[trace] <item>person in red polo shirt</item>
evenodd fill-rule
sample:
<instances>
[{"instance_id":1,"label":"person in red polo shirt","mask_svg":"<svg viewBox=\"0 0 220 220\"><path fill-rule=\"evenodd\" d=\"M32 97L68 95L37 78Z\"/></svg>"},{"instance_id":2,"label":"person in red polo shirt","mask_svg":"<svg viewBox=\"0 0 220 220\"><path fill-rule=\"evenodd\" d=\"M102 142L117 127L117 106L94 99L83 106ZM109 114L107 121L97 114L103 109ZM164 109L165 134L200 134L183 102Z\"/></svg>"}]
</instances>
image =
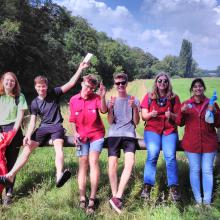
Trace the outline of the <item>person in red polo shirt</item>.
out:
<instances>
[{"instance_id":1,"label":"person in red polo shirt","mask_svg":"<svg viewBox=\"0 0 220 220\"><path fill-rule=\"evenodd\" d=\"M78 182L80 194L80 207L87 210L85 211L89 214L92 214L95 210L95 201L98 184L100 175L99 160L99 156L103 147L105 131L99 112L103 113L107 113L107 107L105 98L106 90L102 83L100 82L99 95L94 92L98 85L98 79L94 75L90 74L83 77L83 81L81 84L82 88L81 91L70 99L70 116L69 121L72 123L73 127L74 142L78 148L77 153L78 158L79 156L79 161ZM90 166L90 175L91 191L87 208L86 207L86 187L87 171Z\"/></svg>"},{"instance_id":2,"label":"person in red polo shirt","mask_svg":"<svg viewBox=\"0 0 220 220\"><path fill-rule=\"evenodd\" d=\"M189 161L190 175L190 181L192 189L197 205L203 204L207 206L210 206L212 196L213 184L213 165L216 152L218 145L218 141L216 132L215 127L220 127L220 110L217 104L213 100L207 98L204 94L206 87L204 82L201 78L197 78L192 81L190 89L192 96L191 98L183 102L181 110L182 114L180 115L182 116L181 125L185 125L185 130L184 135L182 141L182 146L185 151L187 157ZM214 119L213 123L206 122L205 117L207 110L211 111L214 115ZM203 199L201 195L200 182L200 172L202 169L202 175Z\"/></svg>"},{"instance_id":3,"label":"person in red polo shirt","mask_svg":"<svg viewBox=\"0 0 220 220\"><path fill-rule=\"evenodd\" d=\"M177 128L176 121L180 117L176 117L180 111L181 104L178 96L173 93L171 83L168 74L164 72L160 72L156 77L154 83L153 88L151 93L146 94L141 104L142 111L142 119L146 122L144 134L144 140L146 145L147 151L147 158L144 171L144 187L141 196L142 198L149 199L152 186L155 184L156 166L159 155L162 147L164 156L166 163L168 186L170 189L170 196L173 201L177 201L180 199L180 195L178 191L178 169L176 159L176 149L178 138Z\"/></svg>"}]
</instances>

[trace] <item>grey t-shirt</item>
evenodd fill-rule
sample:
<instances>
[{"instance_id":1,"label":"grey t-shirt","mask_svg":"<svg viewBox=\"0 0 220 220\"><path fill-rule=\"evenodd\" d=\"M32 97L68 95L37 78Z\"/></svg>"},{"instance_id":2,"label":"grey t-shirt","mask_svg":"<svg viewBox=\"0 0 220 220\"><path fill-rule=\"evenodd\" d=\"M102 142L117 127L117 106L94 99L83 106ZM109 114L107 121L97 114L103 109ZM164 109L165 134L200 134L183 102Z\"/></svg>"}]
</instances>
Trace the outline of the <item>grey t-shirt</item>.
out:
<instances>
[{"instance_id":1,"label":"grey t-shirt","mask_svg":"<svg viewBox=\"0 0 220 220\"><path fill-rule=\"evenodd\" d=\"M131 107L129 106L128 102L131 96L129 94L126 98L116 97L115 103L114 106L114 123L110 125L108 133L108 137L136 137L135 128L132 117L133 116L132 111L133 111ZM135 103L138 107L139 110L140 108L140 102L135 97ZM110 104L108 103L107 103L108 105Z\"/></svg>"}]
</instances>

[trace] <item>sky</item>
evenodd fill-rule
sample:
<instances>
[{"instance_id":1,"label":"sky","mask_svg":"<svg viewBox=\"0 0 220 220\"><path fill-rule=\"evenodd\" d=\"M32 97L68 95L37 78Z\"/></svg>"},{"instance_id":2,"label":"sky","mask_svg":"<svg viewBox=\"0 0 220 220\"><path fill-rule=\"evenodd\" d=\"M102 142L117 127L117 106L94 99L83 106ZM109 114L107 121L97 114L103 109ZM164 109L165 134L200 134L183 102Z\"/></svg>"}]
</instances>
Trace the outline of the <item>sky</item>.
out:
<instances>
[{"instance_id":1,"label":"sky","mask_svg":"<svg viewBox=\"0 0 220 220\"><path fill-rule=\"evenodd\" d=\"M145 52L149 52L161 60L167 55L173 55L178 56L180 51L182 40L187 39L192 43L193 51L193 57L198 63L200 68L213 70L220 65L220 0L54 0L54 2L67 8L74 16L78 15L86 19L92 27L99 31L106 32L108 36L114 39L121 39L127 44L132 47L141 47Z\"/></svg>"}]
</instances>

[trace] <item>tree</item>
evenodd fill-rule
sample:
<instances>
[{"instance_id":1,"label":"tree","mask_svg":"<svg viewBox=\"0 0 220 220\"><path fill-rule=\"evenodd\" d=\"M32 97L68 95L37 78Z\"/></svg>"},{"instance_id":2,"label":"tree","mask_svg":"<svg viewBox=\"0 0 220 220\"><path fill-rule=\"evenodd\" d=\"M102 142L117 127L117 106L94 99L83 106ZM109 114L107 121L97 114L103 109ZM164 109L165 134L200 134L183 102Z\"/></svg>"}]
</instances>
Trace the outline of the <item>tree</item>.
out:
<instances>
[{"instance_id":1,"label":"tree","mask_svg":"<svg viewBox=\"0 0 220 220\"><path fill-rule=\"evenodd\" d=\"M184 77L191 77L193 76L192 71L192 43L185 39L183 39L181 48L179 56L179 61L180 75L182 75Z\"/></svg>"}]
</instances>

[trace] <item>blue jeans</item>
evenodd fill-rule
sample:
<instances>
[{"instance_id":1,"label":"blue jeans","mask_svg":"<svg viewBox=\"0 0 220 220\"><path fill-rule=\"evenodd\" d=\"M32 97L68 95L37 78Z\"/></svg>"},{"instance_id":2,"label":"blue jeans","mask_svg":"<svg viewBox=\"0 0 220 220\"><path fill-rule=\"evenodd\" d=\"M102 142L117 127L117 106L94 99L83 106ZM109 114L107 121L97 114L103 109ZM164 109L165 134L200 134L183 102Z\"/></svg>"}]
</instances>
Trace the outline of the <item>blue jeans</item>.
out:
<instances>
[{"instance_id":1,"label":"blue jeans","mask_svg":"<svg viewBox=\"0 0 220 220\"><path fill-rule=\"evenodd\" d=\"M166 164L168 186L177 185L178 185L178 168L176 158L176 146L178 138L178 134L176 133L172 133L169 135L160 135L154 132L149 131L145 131L144 134L144 140L146 145L147 151L147 159L145 164L144 175L144 183L152 186L155 184L156 168L157 163L161 148L162 147L163 152Z\"/></svg>"},{"instance_id":2,"label":"blue jeans","mask_svg":"<svg viewBox=\"0 0 220 220\"><path fill-rule=\"evenodd\" d=\"M202 177L203 195L204 193L203 202L205 204L210 204L211 202L213 186L213 165L216 152L206 153L197 153L185 152L187 157L189 161L190 177L190 181L194 197L197 203L202 203L202 199L200 185L200 172L202 169Z\"/></svg>"}]
</instances>

